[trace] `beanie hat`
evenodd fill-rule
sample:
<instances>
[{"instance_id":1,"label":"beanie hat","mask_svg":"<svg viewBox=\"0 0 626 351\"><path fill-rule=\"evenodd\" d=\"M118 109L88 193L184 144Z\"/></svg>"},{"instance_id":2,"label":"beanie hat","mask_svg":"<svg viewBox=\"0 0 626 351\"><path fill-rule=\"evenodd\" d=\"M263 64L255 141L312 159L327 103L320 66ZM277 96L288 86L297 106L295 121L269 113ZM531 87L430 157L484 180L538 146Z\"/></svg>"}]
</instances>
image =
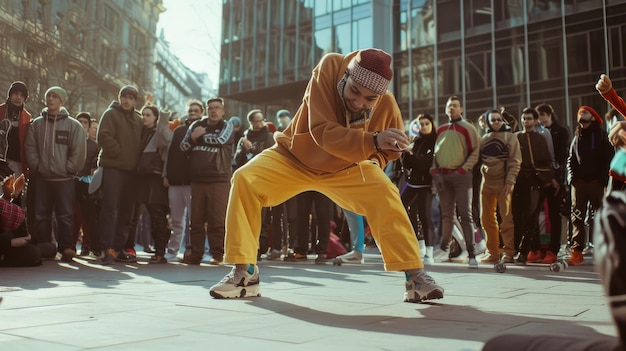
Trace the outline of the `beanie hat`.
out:
<instances>
[{"instance_id":1,"label":"beanie hat","mask_svg":"<svg viewBox=\"0 0 626 351\"><path fill-rule=\"evenodd\" d=\"M229 121L234 127L238 127L242 125L242 123L240 117L236 116L232 116L229 120Z\"/></svg>"},{"instance_id":2,"label":"beanie hat","mask_svg":"<svg viewBox=\"0 0 626 351\"><path fill-rule=\"evenodd\" d=\"M89 112L81 112L76 115L75 119L79 120L80 119L87 119L87 121L91 121L91 116Z\"/></svg>"},{"instance_id":3,"label":"beanie hat","mask_svg":"<svg viewBox=\"0 0 626 351\"><path fill-rule=\"evenodd\" d=\"M27 87L24 82L20 81L16 81L12 83L11 84L7 93L7 98L9 97L11 93L16 92L20 92L26 97L24 98L28 98L28 91Z\"/></svg>"},{"instance_id":4,"label":"beanie hat","mask_svg":"<svg viewBox=\"0 0 626 351\"><path fill-rule=\"evenodd\" d=\"M288 110L284 109L280 110L276 113L276 118L278 119L284 116L289 117L291 117L290 112Z\"/></svg>"},{"instance_id":5,"label":"beanie hat","mask_svg":"<svg viewBox=\"0 0 626 351\"><path fill-rule=\"evenodd\" d=\"M125 96L129 95L134 97L136 100L138 97L138 90L134 86L128 85L124 85L120 90L118 95L121 97L121 96Z\"/></svg>"},{"instance_id":6,"label":"beanie hat","mask_svg":"<svg viewBox=\"0 0 626 351\"><path fill-rule=\"evenodd\" d=\"M220 97L212 97L207 100L207 105L212 102L220 102L223 106L224 104L224 99Z\"/></svg>"},{"instance_id":7,"label":"beanie hat","mask_svg":"<svg viewBox=\"0 0 626 351\"><path fill-rule=\"evenodd\" d=\"M47 98L49 94L54 93L61 99L62 104L66 102L68 98L67 92L62 88L58 86L53 86L48 89L45 93L45 97Z\"/></svg>"},{"instance_id":8,"label":"beanie hat","mask_svg":"<svg viewBox=\"0 0 626 351\"><path fill-rule=\"evenodd\" d=\"M585 110L588 111L598 122L599 124L603 124L603 120L597 112L591 107L583 105L583 106L580 107L578 111L577 116L581 116L580 115L584 109Z\"/></svg>"},{"instance_id":9,"label":"beanie hat","mask_svg":"<svg viewBox=\"0 0 626 351\"><path fill-rule=\"evenodd\" d=\"M387 53L378 49L365 49L358 52L356 56L351 60L347 67L349 75L356 83L378 94L384 94L387 90L393 75L391 68L392 57Z\"/></svg>"}]
</instances>

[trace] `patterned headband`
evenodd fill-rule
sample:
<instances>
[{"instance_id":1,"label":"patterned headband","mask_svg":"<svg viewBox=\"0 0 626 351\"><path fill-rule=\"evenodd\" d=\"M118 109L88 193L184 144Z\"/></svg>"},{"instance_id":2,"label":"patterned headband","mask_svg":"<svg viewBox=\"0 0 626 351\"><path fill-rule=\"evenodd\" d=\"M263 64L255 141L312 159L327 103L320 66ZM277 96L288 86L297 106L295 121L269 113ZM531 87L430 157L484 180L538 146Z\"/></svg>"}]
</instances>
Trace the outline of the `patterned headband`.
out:
<instances>
[{"instance_id":1,"label":"patterned headband","mask_svg":"<svg viewBox=\"0 0 626 351\"><path fill-rule=\"evenodd\" d=\"M361 66L356 60L352 60L348 66L349 76L358 84L380 95L385 94L387 90L390 83L390 80L380 75Z\"/></svg>"}]
</instances>

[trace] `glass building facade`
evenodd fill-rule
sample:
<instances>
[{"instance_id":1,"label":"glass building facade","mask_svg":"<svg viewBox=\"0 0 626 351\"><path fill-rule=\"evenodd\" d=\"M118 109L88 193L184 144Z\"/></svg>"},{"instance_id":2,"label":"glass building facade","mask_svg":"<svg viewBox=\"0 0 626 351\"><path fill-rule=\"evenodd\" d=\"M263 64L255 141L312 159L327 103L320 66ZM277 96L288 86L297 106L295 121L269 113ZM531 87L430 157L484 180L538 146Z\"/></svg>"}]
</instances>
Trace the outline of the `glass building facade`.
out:
<instances>
[{"instance_id":1,"label":"glass building facade","mask_svg":"<svg viewBox=\"0 0 626 351\"><path fill-rule=\"evenodd\" d=\"M601 113L607 112L607 106L595 90L594 85L601 73L609 73L618 92L623 96L626 86L626 0L618 0L276 0L224 0L220 94L230 99L240 101L241 115L251 106L264 108L268 117L276 110L285 107L295 111L298 106L312 69L322 55L328 52L346 53L360 48L377 47L393 53L395 74L392 89L407 122L421 112L434 114L440 124L447 120L443 108L448 97L455 94L464 100L466 118L474 120L486 110L501 107L518 116L523 108L545 102L553 106L559 119L572 128L579 105L590 105Z\"/></svg>"}]
</instances>

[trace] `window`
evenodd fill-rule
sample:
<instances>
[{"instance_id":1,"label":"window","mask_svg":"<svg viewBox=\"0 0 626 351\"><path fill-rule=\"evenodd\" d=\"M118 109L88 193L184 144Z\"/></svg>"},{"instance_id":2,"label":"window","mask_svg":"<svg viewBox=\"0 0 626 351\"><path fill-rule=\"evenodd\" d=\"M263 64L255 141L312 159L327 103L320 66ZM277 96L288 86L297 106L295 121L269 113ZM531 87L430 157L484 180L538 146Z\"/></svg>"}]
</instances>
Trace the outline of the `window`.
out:
<instances>
[{"instance_id":1,"label":"window","mask_svg":"<svg viewBox=\"0 0 626 351\"><path fill-rule=\"evenodd\" d=\"M347 53L353 51L353 48L351 40L351 23L343 23L345 24L338 25L335 30L337 42L337 52L342 53Z\"/></svg>"},{"instance_id":2,"label":"window","mask_svg":"<svg viewBox=\"0 0 626 351\"><path fill-rule=\"evenodd\" d=\"M474 0L470 1L464 1L464 10L466 23L465 24L467 28L477 27L479 26L490 25L491 21L492 10L490 0Z\"/></svg>"},{"instance_id":3,"label":"window","mask_svg":"<svg viewBox=\"0 0 626 351\"><path fill-rule=\"evenodd\" d=\"M626 45L621 45L622 42L620 38L620 31L618 27L609 29L609 48L608 46L609 51L610 59L609 63L610 67L622 67L621 51L618 49L622 47L626 48Z\"/></svg>"},{"instance_id":4,"label":"window","mask_svg":"<svg viewBox=\"0 0 626 351\"><path fill-rule=\"evenodd\" d=\"M44 22L44 11L45 5L44 0L39 0L35 3L36 9L35 23L43 24Z\"/></svg>"},{"instance_id":5,"label":"window","mask_svg":"<svg viewBox=\"0 0 626 351\"><path fill-rule=\"evenodd\" d=\"M411 11L411 47L420 47L434 43L436 30L434 20L433 9L429 2L424 1L424 3L416 7L415 4Z\"/></svg>"},{"instance_id":6,"label":"window","mask_svg":"<svg viewBox=\"0 0 626 351\"><path fill-rule=\"evenodd\" d=\"M589 49L587 43L587 34L580 34L578 35L568 36L567 41L567 56L569 71L568 73L579 73L588 72L589 68Z\"/></svg>"},{"instance_id":7,"label":"window","mask_svg":"<svg viewBox=\"0 0 626 351\"><path fill-rule=\"evenodd\" d=\"M622 50L622 65L625 66L626 66L626 45L623 45L626 39L626 25L622 25L621 28L621 39L620 41L621 45L617 46L615 46L616 48L621 46Z\"/></svg>"},{"instance_id":8,"label":"window","mask_svg":"<svg viewBox=\"0 0 626 351\"><path fill-rule=\"evenodd\" d=\"M435 85L434 78L434 67L432 64L434 58L432 48L425 48L413 53L412 58L413 62L412 66L413 72L413 95L412 99L426 99L434 97L434 89Z\"/></svg>"},{"instance_id":9,"label":"window","mask_svg":"<svg viewBox=\"0 0 626 351\"><path fill-rule=\"evenodd\" d=\"M590 55L591 61L591 65L590 69L593 71L604 71L608 68L605 67L605 48L604 33L602 29L598 29L588 33L589 37L589 48L588 52L592 54Z\"/></svg>"},{"instance_id":10,"label":"window","mask_svg":"<svg viewBox=\"0 0 626 351\"><path fill-rule=\"evenodd\" d=\"M116 32L117 22L118 22L117 15L112 9L106 6L104 6L103 22L105 28L115 33Z\"/></svg>"},{"instance_id":11,"label":"window","mask_svg":"<svg viewBox=\"0 0 626 351\"><path fill-rule=\"evenodd\" d=\"M481 53L468 56L466 60L466 68L465 72L466 76L466 84L468 90L479 90L487 88L490 84L490 73L485 64L485 53Z\"/></svg>"},{"instance_id":12,"label":"window","mask_svg":"<svg viewBox=\"0 0 626 351\"><path fill-rule=\"evenodd\" d=\"M499 49L496 52L496 83L498 87L514 85L522 83L524 81L523 48L518 46L519 47L511 47Z\"/></svg>"},{"instance_id":13,"label":"window","mask_svg":"<svg viewBox=\"0 0 626 351\"><path fill-rule=\"evenodd\" d=\"M323 15L329 13L332 8L331 0L319 0L314 2L315 4L315 16L318 16Z\"/></svg>"},{"instance_id":14,"label":"window","mask_svg":"<svg viewBox=\"0 0 626 351\"><path fill-rule=\"evenodd\" d=\"M320 49L322 55L323 55L329 52L333 52L334 48L332 38L332 33L331 28L327 28L320 30L315 31L315 41L316 47ZM321 57L315 57L316 61L322 58Z\"/></svg>"},{"instance_id":15,"label":"window","mask_svg":"<svg viewBox=\"0 0 626 351\"><path fill-rule=\"evenodd\" d=\"M563 58L562 51L563 53L562 40L560 39L550 39L552 40L547 40L541 45L545 53L545 59L542 61L545 66L547 77L548 79L553 78L558 78L563 77L564 73L563 68Z\"/></svg>"},{"instance_id":16,"label":"window","mask_svg":"<svg viewBox=\"0 0 626 351\"><path fill-rule=\"evenodd\" d=\"M373 35L372 30L372 17L367 17L354 22L353 20L352 25L353 29L352 34L352 38L353 50L370 47L373 45L372 40Z\"/></svg>"},{"instance_id":17,"label":"window","mask_svg":"<svg viewBox=\"0 0 626 351\"><path fill-rule=\"evenodd\" d=\"M457 1L447 0L437 4L437 13L438 34L440 39L445 38L455 37L460 37L460 19L459 15L460 9ZM448 34L454 34L452 35L446 35Z\"/></svg>"},{"instance_id":18,"label":"window","mask_svg":"<svg viewBox=\"0 0 626 351\"><path fill-rule=\"evenodd\" d=\"M460 59L459 57L443 60L442 65L438 73L443 76L443 95L450 95L455 94L461 91L460 86L461 86L460 81L461 74Z\"/></svg>"}]
</instances>

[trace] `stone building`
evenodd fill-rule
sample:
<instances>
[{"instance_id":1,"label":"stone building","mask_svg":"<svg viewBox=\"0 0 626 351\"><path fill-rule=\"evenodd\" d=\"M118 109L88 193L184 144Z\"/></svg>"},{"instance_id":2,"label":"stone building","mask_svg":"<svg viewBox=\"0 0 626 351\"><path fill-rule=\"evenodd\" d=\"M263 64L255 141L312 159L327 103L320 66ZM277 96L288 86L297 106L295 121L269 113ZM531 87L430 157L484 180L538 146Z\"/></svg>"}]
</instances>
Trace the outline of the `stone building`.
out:
<instances>
[{"instance_id":1,"label":"stone building","mask_svg":"<svg viewBox=\"0 0 626 351\"><path fill-rule=\"evenodd\" d=\"M44 105L43 95L48 87L58 85L66 89L69 96L66 106L73 115L81 111L88 111L97 118L117 95L120 87L126 84L136 85L141 93L139 104L144 103L143 96L154 91L154 62L156 41L156 26L159 16L164 10L161 0L107 1L73 0L6 0L0 2L0 87L8 87L11 81L22 80L28 85L31 94L26 108L36 115Z\"/></svg>"}]
</instances>

